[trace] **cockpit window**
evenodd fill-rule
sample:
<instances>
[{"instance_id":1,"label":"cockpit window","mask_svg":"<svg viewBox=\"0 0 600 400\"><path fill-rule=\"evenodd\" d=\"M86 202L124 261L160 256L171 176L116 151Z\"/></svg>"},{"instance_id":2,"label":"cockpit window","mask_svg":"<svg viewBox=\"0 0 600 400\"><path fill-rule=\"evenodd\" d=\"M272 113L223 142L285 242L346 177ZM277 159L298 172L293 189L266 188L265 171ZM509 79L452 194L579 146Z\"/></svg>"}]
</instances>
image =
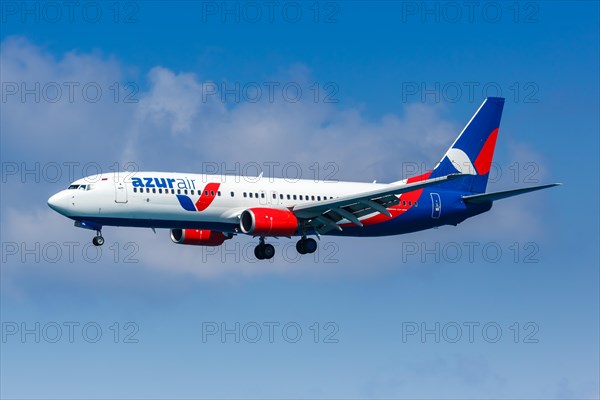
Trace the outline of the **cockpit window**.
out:
<instances>
[{"instance_id":1,"label":"cockpit window","mask_svg":"<svg viewBox=\"0 0 600 400\"><path fill-rule=\"evenodd\" d=\"M79 190L87 190L87 185L80 185L79 188Z\"/></svg>"},{"instance_id":2,"label":"cockpit window","mask_svg":"<svg viewBox=\"0 0 600 400\"><path fill-rule=\"evenodd\" d=\"M74 185L70 185L68 188L69 190L74 189L76 189L80 186L75 184Z\"/></svg>"}]
</instances>

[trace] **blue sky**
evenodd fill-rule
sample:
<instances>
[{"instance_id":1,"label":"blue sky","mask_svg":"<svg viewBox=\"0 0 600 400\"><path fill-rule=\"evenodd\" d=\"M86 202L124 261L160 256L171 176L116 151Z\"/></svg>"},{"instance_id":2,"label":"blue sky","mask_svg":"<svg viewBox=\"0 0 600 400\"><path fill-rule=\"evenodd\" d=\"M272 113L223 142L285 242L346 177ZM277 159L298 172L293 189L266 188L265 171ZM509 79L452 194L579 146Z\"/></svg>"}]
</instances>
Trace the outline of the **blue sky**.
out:
<instances>
[{"instance_id":1,"label":"blue sky","mask_svg":"<svg viewBox=\"0 0 600 400\"><path fill-rule=\"evenodd\" d=\"M598 158L599 106L599 8L595 2L480 3L472 10L467 3L365 2L281 3L270 12L268 2L238 3L204 2L83 2L71 11L65 3L2 2L0 74L2 83L1 135L2 185L0 208L2 223L0 397L11 398L599 398ZM129 164L144 170L199 171L212 168L254 171L249 167L274 165L273 176L285 176L286 166L299 166L304 178L333 173L337 179L393 181L436 163L487 94L507 97L494 161L496 174L489 191L548 182L564 182L563 187L497 203L491 212L453 227L388 238L323 238L316 256L296 259L289 240L281 240L273 262L254 263L252 239L240 238L217 251L173 245L165 231L107 227L102 255L89 246L91 235L46 207L48 197L84 175Z\"/></svg>"}]
</instances>

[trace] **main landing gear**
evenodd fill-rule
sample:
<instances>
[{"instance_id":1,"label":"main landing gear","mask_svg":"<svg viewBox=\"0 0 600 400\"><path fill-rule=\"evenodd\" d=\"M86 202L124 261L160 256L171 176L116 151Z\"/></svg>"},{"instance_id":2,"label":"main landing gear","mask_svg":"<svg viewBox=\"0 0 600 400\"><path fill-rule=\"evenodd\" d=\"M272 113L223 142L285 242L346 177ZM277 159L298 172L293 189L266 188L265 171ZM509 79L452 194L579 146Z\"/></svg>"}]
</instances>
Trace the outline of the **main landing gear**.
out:
<instances>
[{"instance_id":1,"label":"main landing gear","mask_svg":"<svg viewBox=\"0 0 600 400\"><path fill-rule=\"evenodd\" d=\"M104 243L104 239L102 235L100 230L97 231L97 234L93 239L92 241L93 245L98 246L102 246Z\"/></svg>"},{"instance_id":2,"label":"main landing gear","mask_svg":"<svg viewBox=\"0 0 600 400\"><path fill-rule=\"evenodd\" d=\"M257 259L259 260L270 259L274 257L275 251L274 247L270 244L265 244L265 238L261 237L259 240L259 244L255 247L254 253ZM314 253L317 249L317 243L315 239L303 237L296 243L296 248L299 254L309 254Z\"/></svg>"},{"instance_id":3,"label":"main landing gear","mask_svg":"<svg viewBox=\"0 0 600 400\"><path fill-rule=\"evenodd\" d=\"M317 248L317 242L313 239L304 237L298 241L296 245L296 248L299 254L310 254L315 252Z\"/></svg>"},{"instance_id":4,"label":"main landing gear","mask_svg":"<svg viewBox=\"0 0 600 400\"><path fill-rule=\"evenodd\" d=\"M257 259L261 260L266 259L270 259L274 257L275 251L274 246L265 243L265 239L266 238L262 237L259 239L259 243L255 248L254 253Z\"/></svg>"}]
</instances>

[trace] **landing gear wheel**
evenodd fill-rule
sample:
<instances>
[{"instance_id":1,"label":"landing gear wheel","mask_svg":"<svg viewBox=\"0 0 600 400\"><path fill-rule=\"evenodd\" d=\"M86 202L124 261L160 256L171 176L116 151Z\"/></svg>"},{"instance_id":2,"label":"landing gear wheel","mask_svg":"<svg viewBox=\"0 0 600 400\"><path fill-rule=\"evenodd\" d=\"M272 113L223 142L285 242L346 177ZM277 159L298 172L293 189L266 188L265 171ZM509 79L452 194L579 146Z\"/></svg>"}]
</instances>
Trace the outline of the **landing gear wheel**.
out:
<instances>
[{"instance_id":1,"label":"landing gear wheel","mask_svg":"<svg viewBox=\"0 0 600 400\"><path fill-rule=\"evenodd\" d=\"M275 251L274 246L270 244L264 244L263 247L263 251L264 259L270 259L274 257Z\"/></svg>"},{"instance_id":2,"label":"landing gear wheel","mask_svg":"<svg viewBox=\"0 0 600 400\"><path fill-rule=\"evenodd\" d=\"M310 238L304 240L304 244L303 246L306 252L306 253L310 254L315 252L317 248L317 243L314 239Z\"/></svg>"},{"instance_id":3,"label":"landing gear wheel","mask_svg":"<svg viewBox=\"0 0 600 400\"><path fill-rule=\"evenodd\" d=\"M314 239L310 238L303 238L297 242L296 247L297 250L299 254L310 254L315 252L317 248L317 243Z\"/></svg>"},{"instance_id":4,"label":"landing gear wheel","mask_svg":"<svg viewBox=\"0 0 600 400\"><path fill-rule=\"evenodd\" d=\"M261 243L255 247L254 251L255 257L259 260L270 259L274 257L275 251L274 247L270 244Z\"/></svg>"},{"instance_id":5,"label":"landing gear wheel","mask_svg":"<svg viewBox=\"0 0 600 400\"><path fill-rule=\"evenodd\" d=\"M304 247L304 240L302 239L297 242L296 247L298 253L304 255L302 254L306 254L306 251Z\"/></svg>"},{"instance_id":6,"label":"landing gear wheel","mask_svg":"<svg viewBox=\"0 0 600 400\"><path fill-rule=\"evenodd\" d=\"M101 235L97 235L99 236L94 237L92 241L93 245L98 246L102 246L104 243L104 239Z\"/></svg>"},{"instance_id":7,"label":"landing gear wheel","mask_svg":"<svg viewBox=\"0 0 600 400\"><path fill-rule=\"evenodd\" d=\"M255 257L259 260L261 260L265 259L264 244L260 244L256 246L254 250Z\"/></svg>"}]
</instances>

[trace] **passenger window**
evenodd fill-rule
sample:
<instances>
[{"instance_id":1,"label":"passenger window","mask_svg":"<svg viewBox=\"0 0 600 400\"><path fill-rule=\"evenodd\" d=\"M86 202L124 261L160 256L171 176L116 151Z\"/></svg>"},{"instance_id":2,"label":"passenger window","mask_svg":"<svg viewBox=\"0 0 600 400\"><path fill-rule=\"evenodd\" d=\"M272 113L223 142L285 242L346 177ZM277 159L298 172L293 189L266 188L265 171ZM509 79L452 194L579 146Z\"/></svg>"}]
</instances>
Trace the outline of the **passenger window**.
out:
<instances>
[{"instance_id":1,"label":"passenger window","mask_svg":"<svg viewBox=\"0 0 600 400\"><path fill-rule=\"evenodd\" d=\"M275 198L277 197L275 193L273 193L272 196L273 199L277 199Z\"/></svg>"},{"instance_id":2,"label":"passenger window","mask_svg":"<svg viewBox=\"0 0 600 400\"><path fill-rule=\"evenodd\" d=\"M287 194L287 200L290 200L291 197L290 194Z\"/></svg>"},{"instance_id":3,"label":"passenger window","mask_svg":"<svg viewBox=\"0 0 600 400\"><path fill-rule=\"evenodd\" d=\"M299 195L299 200L303 200L303 196L301 195Z\"/></svg>"},{"instance_id":4,"label":"passenger window","mask_svg":"<svg viewBox=\"0 0 600 400\"><path fill-rule=\"evenodd\" d=\"M280 194L280 199L283 200L284 199L284 195L282 194Z\"/></svg>"},{"instance_id":5,"label":"passenger window","mask_svg":"<svg viewBox=\"0 0 600 400\"><path fill-rule=\"evenodd\" d=\"M231 197L234 197L234 192L233 191L230 193Z\"/></svg>"},{"instance_id":6,"label":"passenger window","mask_svg":"<svg viewBox=\"0 0 600 400\"><path fill-rule=\"evenodd\" d=\"M409 201L408 204L410 207L412 205L412 201Z\"/></svg>"},{"instance_id":7,"label":"passenger window","mask_svg":"<svg viewBox=\"0 0 600 400\"><path fill-rule=\"evenodd\" d=\"M243 192L243 197L246 198L247 197L247 193L245 192Z\"/></svg>"},{"instance_id":8,"label":"passenger window","mask_svg":"<svg viewBox=\"0 0 600 400\"><path fill-rule=\"evenodd\" d=\"M181 189L177 189L177 194L181 194Z\"/></svg>"},{"instance_id":9,"label":"passenger window","mask_svg":"<svg viewBox=\"0 0 600 400\"><path fill-rule=\"evenodd\" d=\"M265 198L265 194L263 191L261 194L261 198Z\"/></svg>"},{"instance_id":10,"label":"passenger window","mask_svg":"<svg viewBox=\"0 0 600 400\"><path fill-rule=\"evenodd\" d=\"M137 193L137 187L134 187L133 190L134 193Z\"/></svg>"},{"instance_id":11,"label":"passenger window","mask_svg":"<svg viewBox=\"0 0 600 400\"><path fill-rule=\"evenodd\" d=\"M321 201L321 196L317 196L317 201Z\"/></svg>"},{"instance_id":12,"label":"passenger window","mask_svg":"<svg viewBox=\"0 0 600 400\"><path fill-rule=\"evenodd\" d=\"M204 192L204 195L208 196L208 192L206 189Z\"/></svg>"},{"instance_id":13,"label":"passenger window","mask_svg":"<svg viewBox=\"0 0 600 400\"><path fill-rule=\"evenodd\" d=\"M311 197L312 202L313 201L315 200L315 196L313 194Z\"/></svg>"},{"instance_id":14,"label":"passenger window","mask_svg":"<svg viewBox=\"0 0 600 400\"><path fill-rule=\"evenodd\" d=\"M294 194L293 196L293 200L297 200L297 195Z\"/></svg>"},{"instance_id":15,"label":"passenger window","mask_svg":"<svg viewBox=\"0 0 600 400\"><path fill-rule=\"evenodd\" d=\"M250 198L253 198L253 193L250 192L249 195Z\"/></svg>"},{"instance_id":16,"label":"passenger window","mask_svg":"<svg viewBox=\"0 0 600 400\"><path fill-rule=\"evenodd\" d=\"M192 189L190 194L193 195L194 195L194 190Z\"/></svg>"},{"instance_id":17,"label":"passenger window","mask_svg":"<svg viewBox=\"0 0 600 400\"><path fill-rule=\"evenodd\" d=\"M217 193L218 196L221 196L221 192L219 190Z\"/></svg>"},{"instance_id":18,"label":"passenger window","mask_svg":"<svg viewBox=\"0 0 600 400\"><path fill-rule=\"evenodd\" d=\"M175 189L171 189L171 194L175 194Z\"/></svg>"},{"instance_id":19,"label":"passenger window","mask_svg":"<svg viewBox=\"0 0 600 400\"><path fill-rule=\"evenodd\" d=\"M215 195L215 192L214 191L210 191L210 195L213 196Z\"/></svg>"},{"instance_id":20,"label":"passenger window","mask_svg":"<svg viewBox=\"0 0 600 400\"><path fill-rule=\"evenodd\" d=\"M150 193L150 189L148 188L146 188L146 193Z\"/></svg>"}]
</instances>

